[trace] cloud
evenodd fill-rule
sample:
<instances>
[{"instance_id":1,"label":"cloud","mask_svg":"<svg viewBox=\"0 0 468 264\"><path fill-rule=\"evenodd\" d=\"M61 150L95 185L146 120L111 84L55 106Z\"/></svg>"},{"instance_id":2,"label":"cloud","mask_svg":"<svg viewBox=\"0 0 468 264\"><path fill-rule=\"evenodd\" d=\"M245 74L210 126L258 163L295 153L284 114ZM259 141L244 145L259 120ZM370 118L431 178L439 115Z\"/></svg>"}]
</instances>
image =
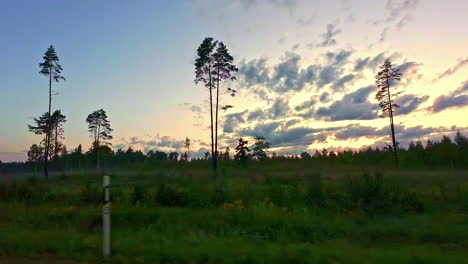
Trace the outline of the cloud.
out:
<instances>
[{"instance_id":1,"label":"cloud","mask_svg":"<svg viewBox=\"0 0 468 264\"><path fill-rule=\"evenodd\" d=\"M258 59L254 59L248 62L242 61L240 63L239 69L239 73L243 78L243 80L247 86L260 85L267 85L270 81L269 73L268 69L266 65L267 59L265 58L260 58Z\"/></svg>"},{"instance_id":2,"label":"cloud","mask_svg":"<svg viewBox=\"0 0 468 264\"><path fill-rule=\"evenodd\" d=\"M421 79L422 75L420 72L420 68L422 64L412 61L408 62L406 62L396 67L397 68L399 69L402 74L402 79L399 84L403 86L407 86L411 83L420 79Z\"/></svg>"},{"instance_id":3,"label":"cloud","mask_svg":"<svg viewBox=\"0 0 468 264\"><path fill-rule=\"evenodd\" d=\"M190 108L191 111L197 113L202 112L202 108L200 106L196 105L192 105Z\"/></svg>"},{"instance_id":4,"label":"cloud","mask_svg":"<svg viewBox=\"0 0 468 264\"><path fill-rule=\"evenodd\" d=\"M393 22L395 21L409 11L416 8L419 4L419 0L388 0L386 6L387 16L385 20L387 22Z\"/></svg>"},{"instance_id":5,"label":"cloud","mask_svg":"<svg viewBox=\"0 0 468 264\"><path fill-rule=\"evenodd\" d=\"M125 142L114 145L113 147L115 150L122 149L130 148L135 149L142 149L146 152L152 149L160 150L181 151L184 147L185 140L178 140L169 136L159 136L151 137L147 139L142 139L135 136L128 138L128 140L122 139Z\"/></svg>"},{"instance_id":6,"label":"cloud","mask_svg":"<svg viewBox=\"0 0 468 264\"><path fill-rule=\"evenodd\" d=\"M332 87L334 91L342 91L344 88L346 84L346 83L351 82L355 79L356 75L352 74L349 74L342 77L335 83L334 83L333 87Z\"/></svg>"},{"instance_id":7,"label":"cloud","mask_svg":"<svg viewBox=\"0 0 468 264\"><path fill-rule=\"evenodd\" d=\"M286 122L272 122L260 124L254 127L246 128L239 131L239 137L247 137L264 136L272 145L272 147L287 147L292 145L295 146L307 146L317 141L323 142L326 138L317 134L328 131L335 131L341 129L342 127L311 128L307 127L301 127L289 128L298 123L297 119L294 123L290 121Z\"/></svg>"},{"instance_id":8,"label":"cloud","mask_svg":"<svg viewBox=\"0 0 468 264\"><path fill-rule=\"evenodd\" d=\"M413 17L409 15L405 15L404 17L400 19L396 26L396 27L398 31L402 30L404 26L405 26L414 19L413 18Z\"/></svg>"},{"instance_id":9,"label":"cloud","mask_svg":"<svg viewBox=\"0 0 468 264\"><path fill-rule=\"evenodd\" d=\"M431 108L431 109L433 113L437 113L446 109L451 108L460 108L468 105L468 95L466 94L468 91L468 81L465 81L461 86L454 91L449 93L448 95L442 95L436 98Z\"/></svg>"},{"instance_id":10,"label":"cloud","mask_svg":"<svg viewBox=\"0 0 468 264\"><path fill-rule=\"evenodd\" d=\"M343 49L337 52L327 52L326 55L327 59L328 59L330 64L336 64L340 65L344 64L351 55L352 53L352 51L348 50L343 50Z\"/></svg>"},{"instance_id":11,"label":"cloud","mask_svg":"<svg viewBox=\"0 0 468 264\"><path fill-rule=\"evenodd\" d=\"M240 79L243 85L253 88L250 90L255 93L262 99L268 99L268 92L273 92L280 93L291 91L301 91L307 84L311 84L315 81L318 69L318 66L314 65L310 65L304 69L300 69L299 62L301 58L297 53L287 52L286 54L278 64L272 66L270 71L266 64L267 60L266 58L254 59L248 62L242 61L239 68ZM267 92L258 86L270 88Z\"/></svg>"},{"instance_id":12,"label":"cloud","mask_svg":"<svg viewBox=\"0 0 468 264\"><path fill-rule=\"evenodd\" d=\"M254 111L249 113L248 117L247 118L248 121L251 121L265 118L266 117L266 113L261 109L257 109Z\"/></svg>"},{"instance_id":13,"label":"cloud","mask_svg":"<svg viewBox=\"0 0 468 264\"><path fill-rule=\"evenodd\" d=\"M250 61L241 61L239 69L239 79L242 85L249 87L250 91L254 93L262 99L269 100L269 96L273 93L281 94L289 92L301 91L314 85L321 87L330 84L336 83L334 87L338 90L342 89L346 83L351 81L355 77L349 74L342 76L344 68L353 51L344 50L340 50L335 52L326 52L324 55L326 59L325 65L319 64L310 64L304 68L300 66L301 56L293 52L286 52L285 56L281 58L280 62L268 68L266 58L254 59Z\"/></svg>"},{"instance_id":14,"label":"cloud","mask_svg":"<svg viewBox=\"0 0 468 264\"><path fill-rule=\"evenodd\" d=\"M285 123L286 128L287 127L290 127L301 122L301 120L299 119L292 119L288 121Z\"/></svg>"},{"instance_id":15,"label":"cloud","mask_svg":"<svg viewBox=\"0 0 468 264\"><path fill-rule=\"evenodd\" d=\"M409 95L404 95L400 97L396 100L396 105L397 103L400 107L396 110L396 114L402 115L411 113L412 112L417 109L417 107L421 104L425 102L429 99L429 96L427 95L419 97L417 95L411 94L407 94Z\"/></svg>"},{"instance_id":16,"label":"cloud","mask_svg":"<svg viewBox=\"0 0 468 264\"><path fill-rule=\"evenodd\" d=\"M295 11L298 5L298 1L296 0L268 0L266 1L272 4L272 5L280 8L284 8L288 9L291 15L294 14Z\"/></svg>"},{"instance_id":17,"label":"cloud","mask_svg":"<svg viewBox=\"0 0 468 264\"><path fill-rule=\"evenodd\" d=\"M273 131L277 129L281 124L281 122L279 121L271 121L273 122L261 123L254 127L250 127L241 129L240 130L238 134L241 137L249 136L254 137L259 135L264 136L268 138L271 138L273 134Z\"/></svg>"},{"instance_id":18,"label":"cloud","mask_svg":"<svg viewBox=\"0 0 468 264\"><path fill-rule=\"evenodd\" d=\"M285 44L287 39L287 38L283 36L284 37L282 37L278 39L278 44Z\"/></svg>"},{"instance_id":19,"label":"cloud","mask_svg":"<svg viewBox=\"0 0 468 264\"><path fill-rule=\"evenodd\" d=\"M297 0L241 0L239 1L241 5L241 6L247 10L257 6L261 4L266 4L274 6L274 7L287 9L292 16L297 8L298 4ZM227 3L231 3L232 2L228 0Z\"/></svg>"},{"instance_id":20,"label":"cloud","mask_svg":"<svg viewBox=\"0 0 468 264\"><path fill-rule=\"evenodd\" d=\"M300 59L300 55L293 53L287 53L285 59L281 62L275 66L273 75L272 80L276 85L278 90L287 90L291 89L295 90L299 90L303 87L298 83L300 81L299 76L300 72L299 71L299 67L298 63Z\"/></svg>"},{"instance_id":21,"label":"cloud","mask_svg":"<svg viewBox=\"0 0 468 264\"><path fill-rule=\"evenodd\" d=\"M270 109L270 113L272 118L276 119L277 118L286 117L290 110L290 107L287 101L283 98L277 98Z\"/></svg>"},{"instance_id":22,"label":"cloud","mask_svg":"<svg viewBox=\"0 0 468 264\"><path fill-rule=\"evenodd\" d=\"M315 14L307 18L301 18L297 19L297 23L301 26L309 26L313 24L314 24L315 20Z\"/></svg>"},{"instance_id":23,"label":"cloud","mask_svg":"<svg viewBox=\"0 0 468 264\"><path fill-rule=\"evenodd\" d=\"M436 77L433 81L434 82L451 75L455 73L462 68L468 64L468 57L463 59L461 58L459 58L457 64L450 68L445 71Z\"/></svg>"},{"instance_id":24,"label":"cloud","mask_svg":"<svg viewBox=\"0 0 468 264\"><path fill-rule=\"evenodd\" d=\"M375 86L369 86L361 88L356 91L346 95L340 100L335 102L328 107L321 107L315 112L314 117L318 119L329 121L352 120L370 120L378 118L378 106L368 101L369 94L375 90Z\"/></svg>"},{"instance_id":25,"label":"cloud","mask_svg":"<svg viewBox=\"0 0 468 264\"><path fill-rule=\"evenodd\" d=\"M312 96L309 100L305 101L302 103L296 106L295 109L296 111L300 111L311 108L313 106L317 103L316 97L314 96Z\"/></svg>"},{"instance_id":26,"label":"cloud","mask_svg":"<svg viewBox=\"0 0 468 264\"><path fill-rule=\"evenodd\" d=\"M345 127L334 134L335 138L341 140L345 140L363 137L370 138L382 137L391 135L390 129L388 126L381 128L374 127L368 126L363 126L356 124ZM415 140L431 134L433 133L446 131L448 128L423 127L420 125L412 127L408 127L400 125L396 125L395 130L397 141L404 140Z\"/></svg>"},{"instance_id":27,"label":"cloud","mask_svg":"<svg viewBox=\"0 0 468 264\"><path fill-rule=\"evenodd\" d=\"M352 138L367 137L367 138L371 137L382 136L388 135L389 131L387 131L384 127L383 129L379 129L375 127L356 125L351 125L341 130L334 134L335 138L342 140L346 140Z\"/></svg>"},{"instance_id":28,"label":"cloud","mask_svg":"<svg viewBox=\"0 0 468 264\"><path fill-rule=\"evenodd\" d=\"M333 46L337 44L337 42L335 38L338 35L342 32L341 29L336 29L337 25L333 24L327 24L326 28L326 32L321 35L323 38L323 40L316 46L318 47L322 47Z\"/></svg>"},{"instance_id":29,"label":"cloud","mask_svg":"<svg viewBox=\"0 0 468 264\"><path fill-rule=\"evenodd\" d=\"M328 92L323 92L320 96L319 100L320 100L321 103L327 103L331 100L330 95L330 93Z\"/></svg>"},{"instance_id":30,"label":"cloud","mask_svg":"<svg viewBox=\"0 0 468 264\"><path fill-rule=\"evenodd\" d=\"M382 43L386 40L388 33L388 29L389 31L388 27L385 27L382 31L379 38L378 43Z\"/></svg>"},{"instance_id":31,"label":"cloud","mask_svg":"<svg viewBox=\"0 0 468 264\"><path fill-rule=\"evenodd\" d=\"M223 131L227 133L232 133L236 127L240 124L245 122L245 120L242 116L248 112L246 109L244 112L235 113L227 115L223 127Z\"/></svg>"},{"instance_id":32,"label":"cloud","mask_svg":"<svg viewBox=\"0 0 468 264\"><path fill-rule=\"evenodd\" d=\"M385 53L383 52L373 57L367 57L363 59L357 59L356 62L354 69L354 71L361 71L367 68L372 69L370 70L375 70L378 66L384 62L385 58Z\"/></svg>"},{"instance_id":33,"label":"cloud","mask_svg":"<svg viewBox=\"0 0 468 264\"><path fill-rule=\"evenodd\" d=\"M418 139L427 135L431 134L435 132L439 132L441 130L440 129L429 127L425 128L420 125L413 127L407 127L399 125L395 126L396 137L400 140L411 140Z\"/></svg>"}]
</instances>

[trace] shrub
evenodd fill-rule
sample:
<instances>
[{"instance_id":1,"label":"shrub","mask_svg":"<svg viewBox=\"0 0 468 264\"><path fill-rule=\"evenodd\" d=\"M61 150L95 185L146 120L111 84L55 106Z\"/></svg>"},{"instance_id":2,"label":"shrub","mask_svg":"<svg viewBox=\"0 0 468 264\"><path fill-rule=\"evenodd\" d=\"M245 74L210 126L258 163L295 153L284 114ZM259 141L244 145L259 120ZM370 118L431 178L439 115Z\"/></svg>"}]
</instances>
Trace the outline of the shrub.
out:
<instances>
[{"instance_id":1,"label":"shrub","mask_svg":"<svg viewBox=\"0 0 468 264\"><path fill-rule=\"evenodd\" d=\"M156 203L162 206L175 207L183 207L188 205L189 204L189 200L187 194L183 192L165 184L161 184L158 189L155 196Z\"/></svg>"},{"instance_id":2,"label":"shrub","mask_svg":"<svg viewBox=\"0 0 468 264\"><path fill-rule=\"evenodd\" d=\"M145 193L142 187L138 186L135 186L131 195L131 201L132 205L136 205L143 202L144 201Z\"/></svg>"},{"instance_id":3,"label":"shrub","mask_svg":"<svg viewBox=\"0 0 468 264\"><path fill-rule=\"evenodd\" d=\"M269 191L269 196L274 203L274 204L279 205L281 206L285 204L285 194L283 188L280 184L276 183L272 183L274 184L271 184L271 187Z\"/></svg>"},{"instance_id":4,"label":"shrub","mask_svg":"<svg viewBox=\"0 0 468 264\"><path fill-rule=\"evenodd\" d=\"M82 188L81 189L79 193L79 197L82 202L89 203L98 203L102 202L102 198L103 196L102 191L99 190L99 188L88 183Z\"/></svg>"},{"instance_id":5,"label":"shrub","mask_svg":"<svg viewBox=\"0 0 468 264\"><path fill-rule=\"evenodd\" d=\"M370 175L369 173L364 173L362 176L356 179L349 178L345 186L354 207L358 207L368 213L372 213L383 212L387 210L391 207L394 193L393 193L388 181L387 182L381 174Z\"/></svg>"},{"instance_id":6,"label":"shrub","mask_svg":"<svg viewBox=\"0 0 468 264\"><path fill-rule=\"evenodd\" d=\"M324 207L326 204L326 199L325 194L320 176L318 175L317 177L313 177L310 181L307 186L305 198L307 203L314 206L320 207Z\"/></svg>"},{"instance_id":7,"label":"shrub","mask_svg":"<svg viewBox=\"0 0 468 264\"><path fill-rule=\"evenodd\" d=\"M425 208L424 204L414 192L407 192L402 195L402 197L400 201L402 209L407 212L412 212L423 213Z\"/></svg>"},{"instance_id":8,"label":"shrub","mask_svg":"<svg viewBox=\"0 0 468 264\"><path fill-rule=\"evenodd\" d=\"M221 186L217 186L213 191L211 195L211 203L216 206L218 206L224 203L228 200L228 196L226 190Z\"/></svg>"}]
</instances>

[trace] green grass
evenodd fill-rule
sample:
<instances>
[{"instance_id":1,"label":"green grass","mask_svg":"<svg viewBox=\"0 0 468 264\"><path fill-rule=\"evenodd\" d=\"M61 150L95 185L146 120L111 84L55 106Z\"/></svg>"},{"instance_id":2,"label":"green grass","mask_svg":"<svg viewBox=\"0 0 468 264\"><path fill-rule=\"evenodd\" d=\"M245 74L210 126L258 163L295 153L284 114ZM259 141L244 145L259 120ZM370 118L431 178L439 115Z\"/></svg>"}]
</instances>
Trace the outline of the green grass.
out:
<instances>
[{"instance_id":1,"label":"green grass","mask_svg":"<svg viewBox=\"0 0 468 264\"><path fill-rule=\"evenodd\" d=\"M468 243L468 172L440 171L436 172L400 171L381 175L360 170L324 170L319 175L317 170L288 170L251 168L243 170L224 169L215 177L205 170L184 169L129 173L112 173L112 263L466 263ZM18 259L25 263L53 257L56 261L65 260L71 263L95 263L101 260L101 178L92 174L70 174L56 174L49 182L33 179L0 184L0 256L10 260Z\"/></svg>"}]
</instances>

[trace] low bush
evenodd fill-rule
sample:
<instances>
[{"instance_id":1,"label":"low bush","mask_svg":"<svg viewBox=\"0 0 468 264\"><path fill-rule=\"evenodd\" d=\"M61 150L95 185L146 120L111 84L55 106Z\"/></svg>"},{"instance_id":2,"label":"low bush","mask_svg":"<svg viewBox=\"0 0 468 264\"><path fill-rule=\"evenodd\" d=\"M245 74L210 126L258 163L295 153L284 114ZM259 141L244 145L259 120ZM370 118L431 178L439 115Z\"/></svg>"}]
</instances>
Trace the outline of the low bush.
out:
<instances>
[{"instance_id":1,"label":"low bush","mask_svg":"<svg viewBox=\"0 0 468 264\"><path fill-rule=\"evenodd\" d=\"M80 189L79 194L79 198L81 202L86 203L91 203L95 204L100 203L103 201L103 192L97 187L89 183Z\"/></svg>"},{"instance_id":2,"label":"low bush","mask_svg":"<svg viewBox=\"0 0 468 264\"><path fill-rule=\"evenodd\" d=\"M133 191L131 195L131 204L133 205L137 205L143 202L144 202L145 197L145 193L144 189L140 186L139 187L138 185L133 188Z\"/></svg>"},{"instance_id":3,"label":"low bush","mask_svg":"<svg viewBox=\"0 0 468 264\"><path fill-rule=\"evenodd\" d=\"M188 195L183 191L176 189L175 188L165 184L161 184L157 190L156 192L155 199L156 203L161 206L174 207L183 207L188 205L189 203Z\"/></svg>"}]
</instances>

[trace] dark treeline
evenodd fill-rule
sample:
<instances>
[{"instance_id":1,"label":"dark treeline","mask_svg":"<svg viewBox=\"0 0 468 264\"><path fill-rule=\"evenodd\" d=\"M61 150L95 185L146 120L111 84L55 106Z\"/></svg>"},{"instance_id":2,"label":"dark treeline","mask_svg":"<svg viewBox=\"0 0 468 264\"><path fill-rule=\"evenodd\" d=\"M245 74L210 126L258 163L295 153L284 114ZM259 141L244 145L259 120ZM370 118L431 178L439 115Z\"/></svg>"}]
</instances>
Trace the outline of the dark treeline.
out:
<instances>
[{"instance_id":1,"label":"dark treeline","mask_svg":"<svg viewBox=\"0 0 468 264\"><path fill-rule=\"evenodd\" d=\"M391 146L382 148L377 147L358 150L350 150L336 151L324 149L313 153L304 152L299 155L283 155L273 152L267 156L266 152L271 145L261 137L257 137L257 141L249 146L244 139L239 142L243 144L232 154L228 148L218 154L218 159L220 167L254 166L258 164L265 166L285 165L286 162L295 163L299 166L318 166L379 167L392 167L394 163L394 153ZM468 168L468 140L462 133L458 132L453 138L444 135L439 141L411 142L407 148L399 148L399 155L401 168L438 168L461 169ZM125 150L121 149L115 151L107 145L101 145L99 152L99 158L102 168L109 169L147 169L172 168L185 166L198 167L209 167L211 163L211 156L208 152L202 157L194 157L188 160L186 152L181 153L153 150L146 153L130 148ZM96 163L96 152L94 147L85 152L80 145L71 153L63 152L51 159L50 168L54 171L78 171L95 169ZM0 164L0 172L4 173L23 172L34 172L38 175L43 168L43 150L39 148L33 149L28 154L29 158L28 162L8 163Z\"/></svg>"}]
</instances>

